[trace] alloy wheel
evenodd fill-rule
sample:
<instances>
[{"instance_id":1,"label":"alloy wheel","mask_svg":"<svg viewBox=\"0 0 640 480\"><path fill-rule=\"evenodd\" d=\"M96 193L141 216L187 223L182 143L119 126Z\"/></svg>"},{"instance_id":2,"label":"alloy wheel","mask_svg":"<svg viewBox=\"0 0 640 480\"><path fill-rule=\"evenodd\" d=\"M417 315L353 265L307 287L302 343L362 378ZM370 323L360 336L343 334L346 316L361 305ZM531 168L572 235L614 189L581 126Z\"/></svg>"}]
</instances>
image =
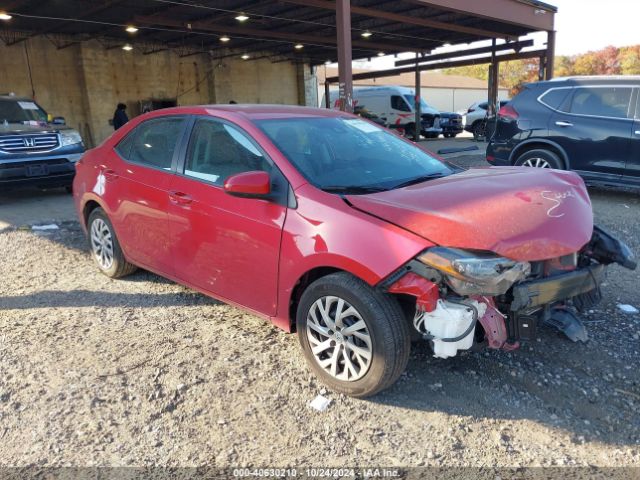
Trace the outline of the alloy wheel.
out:
<instances>
[{"instance_id":1,"label":"alloy wheel","mask_svg":"<svg viewBox=\"0 0 640 480\"><path fill-rule=\"evenodd\" d=\"M97 218L91 223L91 245L93 254L100 267L104 270L108 270L113 264L114 258L113 237L109 227L103 219Z\"/></svg>"},{"instance_id":2,"label":"alloy wheel","mask_svg":"<svg viewBox=\"0 0 640 480\"><path fill-rule=\"evenodd\" d=\"M551 168L549 162L542 158L536 157L528 159L522 163L522 166L528 167L541 168Z\"/></svg>"},{"instance_id":3,"label":"alloy wheel","mask_svg":"<svg viewBox=\"0 0 640 480\"><path fill-rule=\"evenodd\" d=\"M350 304L342 298L335 296L324 296L314 302L308 312L306 333L313 356L318 365L334 378L343 381L357 381L367 373L373 358L372 340L367 324L358 311Z\"/></svg>"}]
</instances>

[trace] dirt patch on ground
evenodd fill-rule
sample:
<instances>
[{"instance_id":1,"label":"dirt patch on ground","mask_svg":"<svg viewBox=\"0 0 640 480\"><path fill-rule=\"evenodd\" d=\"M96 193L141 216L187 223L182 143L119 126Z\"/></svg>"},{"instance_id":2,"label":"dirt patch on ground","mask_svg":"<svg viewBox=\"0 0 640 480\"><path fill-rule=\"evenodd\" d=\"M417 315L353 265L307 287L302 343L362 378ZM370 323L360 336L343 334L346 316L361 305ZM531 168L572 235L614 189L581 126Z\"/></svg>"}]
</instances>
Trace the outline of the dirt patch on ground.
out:
<instances>
[{"instance_id":1,"label":"dirt patch on ground","mask_svg":"<svg viewBox=\"0 0 640 480\"><path fill-rule=\"evenodd\" d=\"M617 303L640 306L639 273L613 267L603 290L605 301L587 317L590 342L576 345L552 330L542 330L539 339L514 352L467 353L446 361L432 358L426 345L415 345L407 371L393 388L369 400L355 400L326 391L308 371L294 335L287 335L262 320L143 271L118 282L100 275L89 258L82 232L76 221L63 221L60 230L38 234L9 225L0 231L0 461L1 465L86 466L197 466L375 465L518 466L555 465L640 466L640 372L640 316L621 313ZM598 221L640 252L640 198L633 194L595 190L591 192ZM319 392L333 400L327 411L320 413L307 406Z\"/></svg>"}]
</instances>

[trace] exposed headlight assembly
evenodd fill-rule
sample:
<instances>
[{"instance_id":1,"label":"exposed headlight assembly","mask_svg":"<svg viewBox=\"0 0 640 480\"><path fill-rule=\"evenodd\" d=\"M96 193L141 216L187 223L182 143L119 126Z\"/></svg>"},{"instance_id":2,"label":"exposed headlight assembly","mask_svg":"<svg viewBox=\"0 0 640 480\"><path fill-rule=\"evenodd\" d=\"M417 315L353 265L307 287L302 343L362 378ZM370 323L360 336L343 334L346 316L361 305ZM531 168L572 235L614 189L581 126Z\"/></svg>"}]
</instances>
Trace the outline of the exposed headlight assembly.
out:
<instances>
[{"instance_id":1,"label":"exposed headlight assembly","mask_svg":"<svg viewBox=\"0 0 640 480\"><path fill-rule=\"evenodd\" d=\"M424 252L418 257L419 261L445 274L448 283L455 292L464 296L477 294L494 296L504 294L515 283L524 279L530 274L531 268L529 262L520 262L497 256L489 252L471 252L465 250L441 247L434 247Z\"/></svg>"},{"instance_id":2,"label":"exposed headlight assembly","mask_svg":"<svg viewBox=\"0 0 640 480\"><path fill-rule=\"evenodd\" d=\"M62 146L66 146L71 145L82 143L82 137L77 131L73 130L65 130L60 132L61 144Z\"/></svg>"}]
</instances>

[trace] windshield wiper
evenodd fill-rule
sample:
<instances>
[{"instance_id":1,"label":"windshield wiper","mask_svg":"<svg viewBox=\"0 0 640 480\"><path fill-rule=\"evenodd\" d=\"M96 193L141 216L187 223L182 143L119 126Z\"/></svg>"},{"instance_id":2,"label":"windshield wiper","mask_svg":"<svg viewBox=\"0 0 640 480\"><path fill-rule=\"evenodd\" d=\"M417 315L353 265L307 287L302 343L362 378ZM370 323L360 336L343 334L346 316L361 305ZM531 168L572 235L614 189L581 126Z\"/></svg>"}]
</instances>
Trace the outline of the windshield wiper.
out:
<instances>
[{"instance_id":1,"label":"windshield wiper","mask_svg":"<svg viewBox=\"0 0 640 480\"><path fill-rule=\"evenodd\" d=\"M388 188L377 186L340 186L337 185L333 186L325 186L320 188L324 191L331 193L354 194L363 194L383 192L388 190Z\"/></svg>"},{"instance_id":2,"label":"windshield wiper","mask_svg":"<svg viewBox=\"0 0 640 480\"><path fill-rule=\"evenodd\" d=\"M394 189L401 188L413 185L437 178L441 178L446 176L446 173L438 172L420 176L400 183L391 187Z\"/></svg>"}]
</instances>

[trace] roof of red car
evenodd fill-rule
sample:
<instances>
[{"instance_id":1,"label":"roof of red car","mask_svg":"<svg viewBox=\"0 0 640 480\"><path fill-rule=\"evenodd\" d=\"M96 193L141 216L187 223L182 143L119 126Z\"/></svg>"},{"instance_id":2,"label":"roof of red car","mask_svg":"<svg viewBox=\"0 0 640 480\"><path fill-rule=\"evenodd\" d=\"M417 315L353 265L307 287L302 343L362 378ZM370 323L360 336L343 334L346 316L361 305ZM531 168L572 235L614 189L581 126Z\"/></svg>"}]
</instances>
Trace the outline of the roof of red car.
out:
<instances>
[{"instance_id":1,"label":"roof of red car","mask_svg":"<svg viewBox=\"0 0 640 480\"><path fill-rule=\"evenodd\" d=\"M337 110L322 108L317 108L286 105L268 105L246 104L213 104L211 105L205 105L178 107L162 110L165 114L188 113L192 113L194 109L204 109L205 111L214 112L218 111L231 112L243 115L252 120L261 119L289 118L294 117L336 117L345 115L345 113Z\"/></svg>"}]
</instances>

